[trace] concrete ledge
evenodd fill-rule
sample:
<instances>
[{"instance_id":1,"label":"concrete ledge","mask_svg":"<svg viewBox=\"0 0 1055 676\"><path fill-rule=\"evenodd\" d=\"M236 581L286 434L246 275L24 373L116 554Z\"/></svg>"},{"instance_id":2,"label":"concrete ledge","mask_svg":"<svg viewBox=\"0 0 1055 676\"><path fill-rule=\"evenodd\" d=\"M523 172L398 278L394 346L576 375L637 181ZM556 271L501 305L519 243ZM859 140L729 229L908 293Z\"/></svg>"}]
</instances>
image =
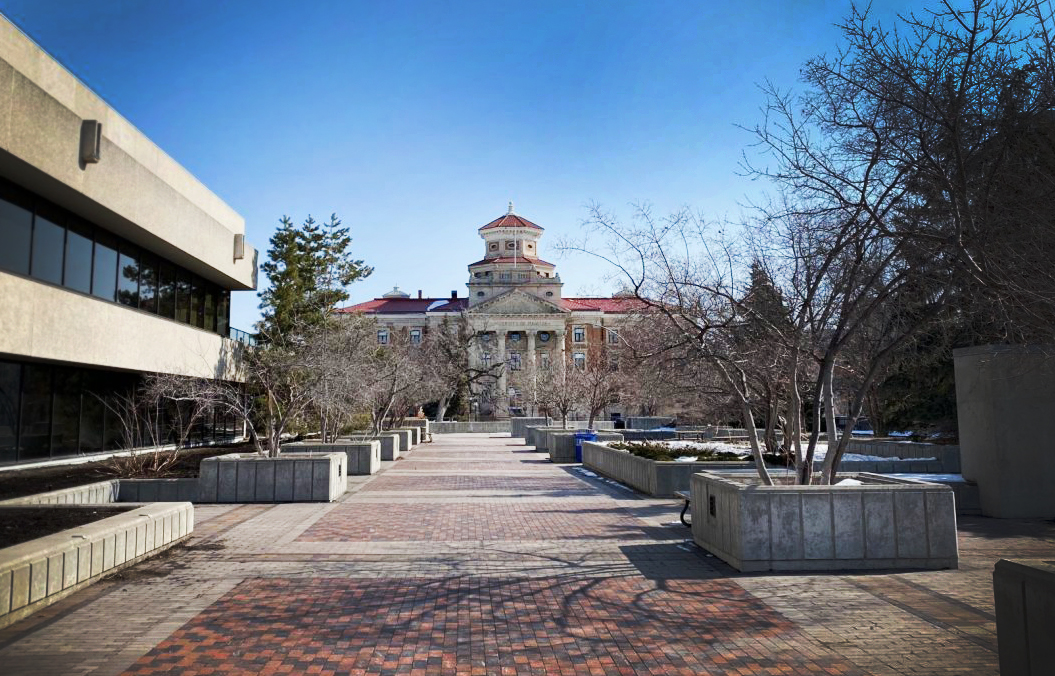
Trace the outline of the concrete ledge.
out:
<instances>
[{"instance_id":1,"label":"concrete ledge","mask_svg":"<svg viewBox=\"0 0 1055 676\"><path fill-rule=\"evenodd\" d=\"M6 626L97 580L103 575L157 553L188 536L194 528L194 507L188 502L148 504L96 522L0 550L0 627Z\"/></svg>"},{"instance_id":2,"label":"concrete ledge","mask_svg":"<svg viewBox=\"0 0 1055 676\"><path fill-rule=\"evenodd\" d=\"M414 427L419 429L419 442L424 441L425 437L431 433L431 422L425 418L408 418L403 421L401 427Z\"/></svg>"},{"instance_id":3,"label":"concrete ledge","mask_svg":"<svg viewBox=\"0 0 1055 676\"><path fill-rule=\"evenodd\" d=\"M575 448L575 435L578 431L551 431L546 433L550 461L556 463L577 463ZM621 433L609 432L596 432L597 441L623 441ZM592 442L584 441L583 445L585 454L585 445Z\"/></svg>"},{"instance_id":4,"label":"concrete ledge","mask_svg":"<svg viewBox=\"0 0 1055 676\"><path fill-rule=\"evenodd\" d=\"M460 422L452 421L450 422L431 422L431 432L435 434L460 433L488 433L497 434L510 432L510 421L494 421Z\"/></svg>"},{"instance_id":5,"label":"concrete ledge","mask_svg":"<svg viewBox=\"0 0 1055 676\"><path fill-rule=\"evenodd\" d=\"M958 548L953 493L949 486L866 473L851 475L866 483L860 486L796 485L761 486L756 479L734 480L709 471L692 475L691 481L693 541L741 571L879 569L941 569L958 567Z\"/></svg>"},{"instance_id":6,"label":"concrete ledge","mask_svg":"<svg viewBox=\"0 0 1055 676\"><path fill-rule=\"evenodd\" d=\"M359 441L343 440L326 444L311 442L301 442L285 444L281 447L283 453L306 453L321 454L342 453L346 455L347 460L345 465L348 475L372 475L379 471L381 466L381 441L375 439Z\"/></svg>"},{"instance_id":7,"label":"concrete ledge","mask_svg":"<svg viewBox=\"0 0 1055 676\"><path fill-rule=\"evenodd\" d=\"M0 503L5 506L43 504L103 504L119 502L120 480L114 479L53 491L5 500Z\"/></svg>"},{"instance_id":8,"label":"concrete ledge","mask_svg":"<svg viewBox=\"0 0 1055 676\"><path fill-rule=\"evenodd\" d=\"M119 483L118 502L198 502L199 480L195 478L176 478L172 479L120 479Z\"/></svg>"},{"instance_id":9,"label":"concrete ledge","mask_svg":"<svg viewBox=\"0 0 1055 676\"><path fill-rule=\"evenodd\" d=\"M993 575L1000 673L1004 676L1046 676L1055 673L1055 603L1055 561L1001 559L996 563Z\"/></svg>"},{"instance_id":10,"label":"concrete ledge","mask_svg":"<svg viewBox=\"0 0 1055 676\"><path fill-rule=\"evenodd\" d=\"M755 465L750 462L724 461L699 462L656 461L635 456L629 452L611 448L599 443L585 442L583 446L583 464L591 470L625 484L654 497L672 497L675 491L689 491L691 476L697 472L733 469L751 469Z\"/></svg>"},{"instance_id":11,"label":"concrete ledge","mask_svg":"<svg viewBox=\"0 0 1055 676\"><path fill-rule=\"evenodd\" d=\"M344 452L320 454L306 453L293 453L272 458L253 454L234 454L206 458L201 463L199 481L199 498L203 503L308 502L314 501L333 502L347 490L347 456Z\"/></svg>"},{"instance_id":12,"label":"concrete ledge","mask_svg":"<svg viewBox=\"0 0 1055 676\"><path fill-rule=\"evenodd\" d=\"M626 441L674 440L677 436L677 432L673 430L639 429L632 429L628 428L620 431Z\"/></svg>"},{"instance_id":13,"label":"concrete ledge","mask_svg":"<svg viewBox=\"0 0 1055 676\"><path fill-rule=\"evenodd\" d=\"M388 430L383 433L394 434L399 437L400 451L402 453L408 452L413 446L413 433L411 430L403 429L397 429L393 430Z\"/></svg>"},{"instance_id":14,"label":"concrete ledge","mask_svg":"<svg viewBox=\"0 0 1055 676\"><path fill-rule=\"evenodd\" d=\"M409 447L412 448L423 442L422 429L415 426L403 426L405 427L396 428L392 431L398 431L402 430L409 431L411 434Z\"/></svg>"}]
</instances>

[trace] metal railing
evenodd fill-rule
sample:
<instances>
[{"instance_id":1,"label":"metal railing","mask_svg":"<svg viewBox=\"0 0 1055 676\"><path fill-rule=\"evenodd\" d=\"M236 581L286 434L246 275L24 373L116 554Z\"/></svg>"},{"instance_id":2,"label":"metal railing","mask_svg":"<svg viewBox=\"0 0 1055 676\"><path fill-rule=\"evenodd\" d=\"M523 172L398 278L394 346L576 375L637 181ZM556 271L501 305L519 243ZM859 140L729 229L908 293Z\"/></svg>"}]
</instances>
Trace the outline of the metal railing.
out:
<instances>
[{"instance_id":1,"label":"metal railing","mask_svg":"<svg viewBox=\"0 0 1055 676\"><path fill-rule=\"evenodd\" d=\"M228 332L228 337L233 340L248 346L253 346L257 344L257 340L254 334L251 334L247 332L233 327L229 327Z\"/></svg>"}]
</instances>

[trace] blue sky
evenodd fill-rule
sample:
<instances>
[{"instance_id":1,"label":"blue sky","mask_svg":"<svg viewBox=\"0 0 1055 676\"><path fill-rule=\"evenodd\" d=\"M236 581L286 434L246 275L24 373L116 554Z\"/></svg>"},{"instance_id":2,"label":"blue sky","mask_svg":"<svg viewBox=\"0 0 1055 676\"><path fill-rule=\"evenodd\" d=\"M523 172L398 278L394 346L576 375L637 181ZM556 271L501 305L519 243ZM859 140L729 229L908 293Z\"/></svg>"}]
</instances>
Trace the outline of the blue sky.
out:
<instances>
[{"instance_id":1,"label":"blue sky","mask_svg":"<svg viewBox=\"0 0 1055 676\"><path fill-rule=\"evenodd\" d=\"M753 139L735 125L751 126L760 119L758 83L768 79L784 87L797 87L799 66L811 56L835 50L839 36L833 25L849 10L849 2L816 0L724 3L656 0L580 2L408 2L393 0L294 3L191 0L0 0L0 10L167 152L246 218L248 239L265 255L268 239L284 213L299 223L309 213L323 219L335 211L352 229L355 255L376 268L372 277L349 288L354 302L375 297L394 286L435 296L465 293L466 265L483 256L476 228L504 213L511 199L518 213L546 228L541 255L557 264L568 296L612 293L616 285L604 279L607 270L585 256L556 256L549 245L561 236L578 234L588 203L596 202L617 213L629 213L628 203L647 202L660 214L688 205L712 218L738 218L742 204L765 187L737 174L739 157ZM235 293L232 325L248 329L259 315L255 293ZM918 2L888 0L872 3L879 18L920 7Z\"/></svg>"}]
</instances>

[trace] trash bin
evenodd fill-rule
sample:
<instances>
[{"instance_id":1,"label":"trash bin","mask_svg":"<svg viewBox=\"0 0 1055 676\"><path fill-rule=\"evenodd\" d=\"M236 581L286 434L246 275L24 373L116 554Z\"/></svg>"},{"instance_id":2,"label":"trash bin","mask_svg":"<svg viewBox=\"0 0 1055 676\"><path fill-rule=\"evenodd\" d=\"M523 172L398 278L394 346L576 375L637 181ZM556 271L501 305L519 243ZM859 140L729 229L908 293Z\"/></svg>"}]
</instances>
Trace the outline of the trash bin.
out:
<instances>
[{"instance_id":1,"label":"trash bin","mask_svg":"<svg viewBox=\"0 0 1055 676\"><path fill-rule=\"evenodd\" d=\"M582 449L582 441L597 441L597 433L593 430L584 430L575 433L575 462L581 463L583 458Z\"/></svg>"}]
</instances>

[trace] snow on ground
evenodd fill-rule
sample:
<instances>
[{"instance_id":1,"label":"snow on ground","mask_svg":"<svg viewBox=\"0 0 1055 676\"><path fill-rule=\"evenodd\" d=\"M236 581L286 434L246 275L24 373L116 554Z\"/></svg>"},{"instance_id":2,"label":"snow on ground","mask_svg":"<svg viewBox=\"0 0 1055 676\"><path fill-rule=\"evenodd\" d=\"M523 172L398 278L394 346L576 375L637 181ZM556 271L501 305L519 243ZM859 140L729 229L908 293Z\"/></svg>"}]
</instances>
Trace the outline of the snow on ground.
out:
<instances>
[{"instance_id":1,"label":"snow on ground","mask_svg":"<svg viewBox=\"0 0 1055 676\"><path fill-rule=\"evenodd\" d=\"M936 474L914 473L893 473L885 476L900 478L939 482L964 482L966 481L961 474Z\"/></svg>"},{"instance_id":2,"label":"snow on ground","mask_svg":"<svg viewBox=\"0 0 1055 676\"><path fill-rule=\"evenodd\" d=\"M649 443L665 446L672 449L687 449L705 447L716 452L729 452L738 453L745 457L749 456L750 452L746 445L735 445L722 442L679 440L664 440L662 441L650 441ZM902 458L849 453L845 453L842 458L843 462L850 461L870 462L883 461L893 461L902 460ZM815 450L815 460L823 460L827 452L827 443L817 443ZM682 462L692 462L696 457L687 455L676 459ZM933 458L910 458L904 460L932 461L937 459Z\"/></svg>"}]
</instances>

